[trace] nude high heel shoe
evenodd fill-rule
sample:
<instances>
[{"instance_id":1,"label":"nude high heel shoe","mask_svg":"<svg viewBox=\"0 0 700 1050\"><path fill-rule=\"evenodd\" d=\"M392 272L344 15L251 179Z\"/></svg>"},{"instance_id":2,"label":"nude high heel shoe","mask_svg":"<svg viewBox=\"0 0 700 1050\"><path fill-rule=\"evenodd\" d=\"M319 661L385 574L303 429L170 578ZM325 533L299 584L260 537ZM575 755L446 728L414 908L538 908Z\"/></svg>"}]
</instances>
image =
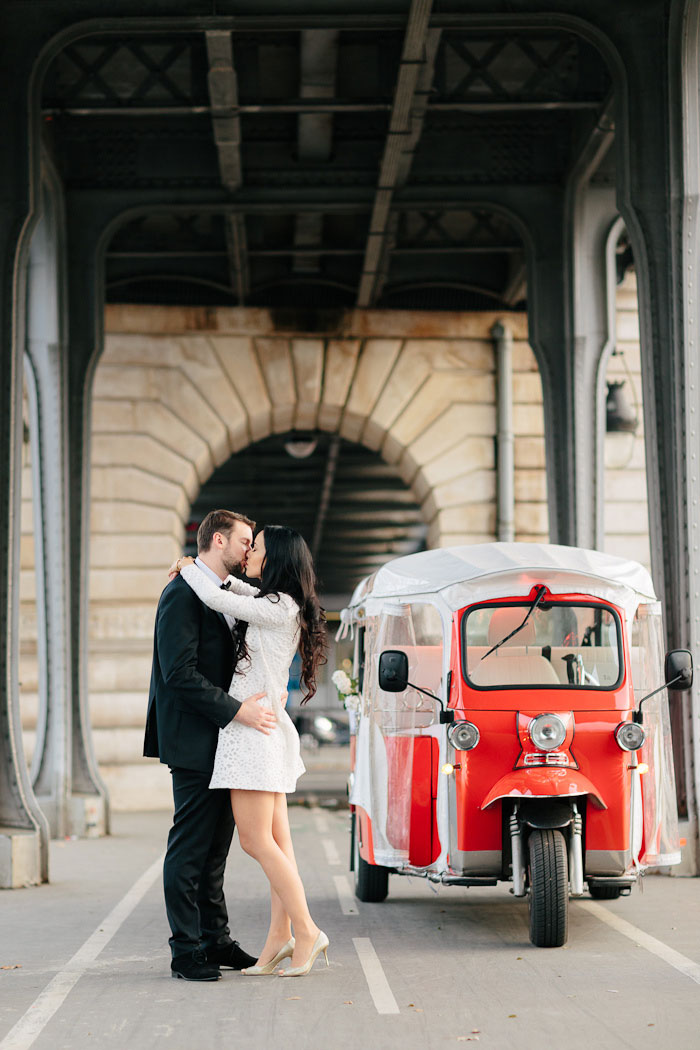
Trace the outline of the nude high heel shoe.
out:
<instances>
[{"instance_id":1,"label":"nude high heel shoe","mask_svg":"<svg viewBox=\"0 0 700 1050\"><path fill-rule=\"evenodd\" d=\"M268 975L272 974L281 961L292 956L295 944L295 940L293 936L269 962L261 966L257 965L240 970L242 974L248 976Z\"/></svg>"},{"instance_id":2,"label":"nude high heel shoe","mask_svg":"<svg viewBox=\"0 0 700 1050\"><path fill-rule=\"evenodd\" d=\"M294 977L307 975L310 971L317 957L323 952L327 966L329 965L328 960L327 951L329 944L329 940L326 934L321 930L317 937L309 957L304 965L299 967L290 968L280 973L280 977Z\"/></svg>"}]
</instances>

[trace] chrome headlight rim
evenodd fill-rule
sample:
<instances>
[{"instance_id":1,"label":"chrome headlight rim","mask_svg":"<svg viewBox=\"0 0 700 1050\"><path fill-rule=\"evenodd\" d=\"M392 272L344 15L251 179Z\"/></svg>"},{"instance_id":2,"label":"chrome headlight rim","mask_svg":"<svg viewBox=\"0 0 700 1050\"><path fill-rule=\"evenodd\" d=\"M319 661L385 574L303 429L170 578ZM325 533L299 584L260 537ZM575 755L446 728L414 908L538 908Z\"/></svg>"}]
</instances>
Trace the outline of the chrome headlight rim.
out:
<instances>
[{"instance_id":1,"label":"chrome headlight rim","mask_svg":"<svg viewBox=\"0 0 700 1050\"><path fill-rule=\"evenodd\" d=\"M456 751L471 751L477 746L480 740L480 734L478 728L472 723L466 720L453 722L448 728L447 735L449 742ZM460 743L459 737L460 733L464 734L466 730L470 739L466 740L463 739Z\"/></svg>"},{"instance_id":2,"label":"chrome headlight rim","mask_svg":"<svg viewBox=\"0 0 700 1050\"><path fill-rule=\"evenodd\" d=\"M546 752L555 750L563 744L566 738L567 730L566 725L558 715L551 713L543 713L532 719L528 726L528 733L533 744L537 749ZM553 736L544 736L544 728L547 723L556 731Z\"/></svg>"},{"instance_id":3,"label":"chrome headlight rim","mask_svg":"<svg viewBox=\"0 0 700 1050\"><path fill-rule=\"evenodd\" d=\"M634 722L622 722L615 728L615 738L618 745L623 751L630 752L634 752L640 750L646 739L646 732L641 724ZM631 736L634 738L632 741L624 739ZM635 744L634 739L640 741Z\"/></svg>"}]
</instances>

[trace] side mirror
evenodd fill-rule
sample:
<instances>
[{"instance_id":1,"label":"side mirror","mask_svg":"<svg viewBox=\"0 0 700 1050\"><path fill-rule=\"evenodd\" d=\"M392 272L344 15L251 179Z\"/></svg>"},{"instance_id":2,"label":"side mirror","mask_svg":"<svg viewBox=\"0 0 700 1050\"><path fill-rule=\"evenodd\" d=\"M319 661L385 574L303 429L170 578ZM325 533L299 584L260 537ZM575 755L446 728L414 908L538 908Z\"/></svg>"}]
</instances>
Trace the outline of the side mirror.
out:
<instances>
[{"instance_id":1,"label":"side mirror","mask_svg":"<svg viewBox=\"0 0 700 1050\"><path fill-rule=\"evenodd\" d=\"M385 691L392 692L399 692L405 690L408 685L409 664L407 654L399 650L386 650L380 654L378 675L380 688Z\"/></svg>"},{"instance_id":2,"label":"side mirror","mask_svg":"<svg viewBox=\"0 0 700 1050\"><path fill-rule=\"evenodd\" d=\"M665 660L665 676L667 688L674 691L684 691L689 689L693 682L693 665L692 654L687 650L678 649L667 652Z\"/></svg>"}]
</instances>

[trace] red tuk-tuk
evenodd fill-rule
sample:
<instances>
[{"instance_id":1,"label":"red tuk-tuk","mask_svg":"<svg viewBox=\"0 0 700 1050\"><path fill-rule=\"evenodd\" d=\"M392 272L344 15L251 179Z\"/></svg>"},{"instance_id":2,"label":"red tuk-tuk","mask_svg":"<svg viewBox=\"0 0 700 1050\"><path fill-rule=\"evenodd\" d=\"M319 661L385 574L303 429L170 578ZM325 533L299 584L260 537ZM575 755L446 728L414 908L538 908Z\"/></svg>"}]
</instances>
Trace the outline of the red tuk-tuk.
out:
<instances>
[{"instance_id":1,"label":"red tuk-tuk","mask_svg":"<svg viewBox=\"0 0 700 1050\"><path fill-rule=\"evenodd\" d=\"M610 899L627 893L645 867L677 865L680 855L667 688L687 689L692 682L692 659L686 650L673 650L664 661L661 611L648 572L638 563L592 551L553 545L495 543L429 551L393 560L359 585L342 615L341 633L355 632L354 672L360 697L353 741L350 784L355 892L361 901L380 901L387 897L389 874L418 875L444 885L483 886L509 880L515 896L529 898L531 942L542 947L561 946L567 938L569 896L590 895Z\"/></svg>"}]
</instances>

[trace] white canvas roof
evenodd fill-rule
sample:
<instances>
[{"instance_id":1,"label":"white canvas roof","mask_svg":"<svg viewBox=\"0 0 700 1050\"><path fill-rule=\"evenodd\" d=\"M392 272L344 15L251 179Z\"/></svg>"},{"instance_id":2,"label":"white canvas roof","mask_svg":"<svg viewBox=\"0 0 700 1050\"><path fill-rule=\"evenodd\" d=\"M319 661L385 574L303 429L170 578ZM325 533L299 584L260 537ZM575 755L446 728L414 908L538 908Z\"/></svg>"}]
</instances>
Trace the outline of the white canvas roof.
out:
<instances>
[{"instance_id":1,"label":"white canvas roof","mask_svg":"<svg viewBox=\"0 0 700 1050\"><path fill-rule=\"evenodd\" d=\"M453 611L476 601L499 597L528 594L534 584L544 582L553 594L582 593L591 595L625 608L628 616L633 616L638 604L655 601L654 589L648 571L637 562L591 550L558 545L515 543L489 543L431 550L393 560L357 585L344 621L355 619L353 611L363 605L369 613L376 613L384 600L394 598L407 599L411 596L438 596Z\"/></svg>"}]
</instances>

